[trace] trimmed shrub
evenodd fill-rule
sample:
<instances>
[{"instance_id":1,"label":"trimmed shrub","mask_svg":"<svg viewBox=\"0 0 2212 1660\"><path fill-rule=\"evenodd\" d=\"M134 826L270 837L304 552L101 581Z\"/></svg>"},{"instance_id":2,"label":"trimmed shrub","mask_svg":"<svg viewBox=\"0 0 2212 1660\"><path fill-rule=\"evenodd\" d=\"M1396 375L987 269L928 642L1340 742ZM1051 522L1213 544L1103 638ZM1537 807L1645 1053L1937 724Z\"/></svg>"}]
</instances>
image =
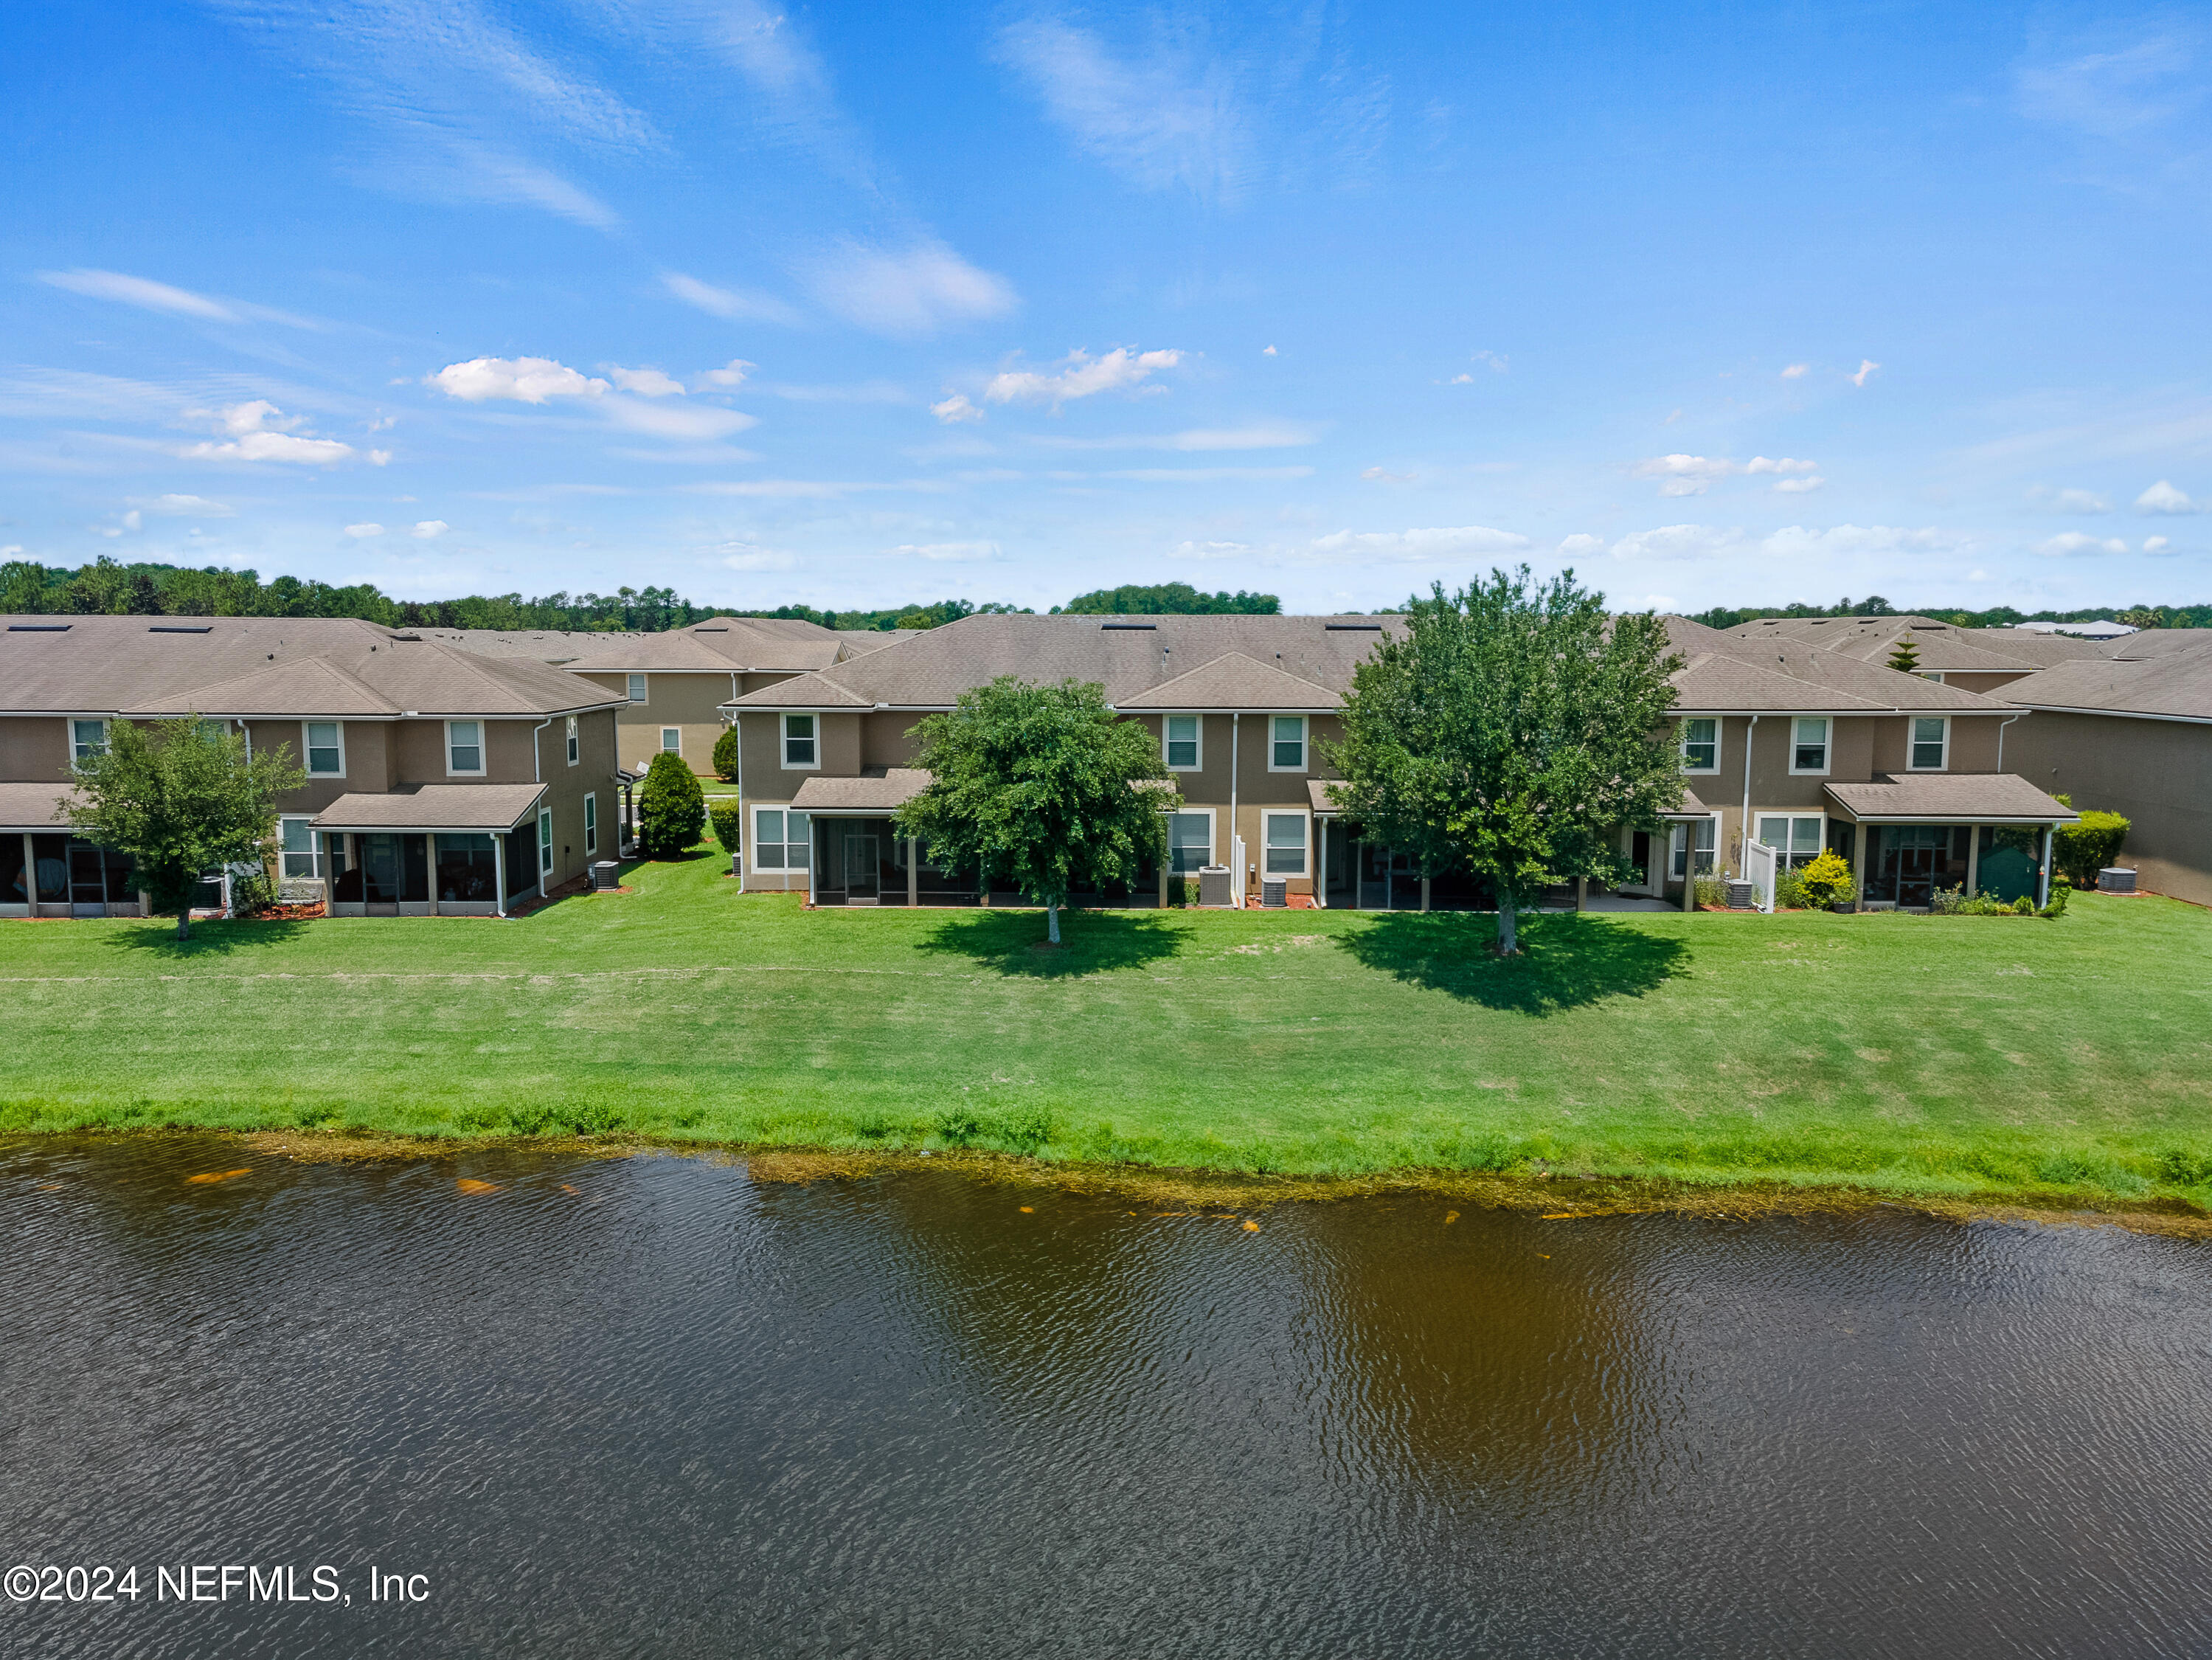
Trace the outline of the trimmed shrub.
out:
<instances>
[{"instance_id":1,"label":"trimmed shrub","mask_svg":"<svg viewBox=\"0 0 2212 1660\"><path fill-rule=\"evenodd\" d=\"M2094 809L2081 809L2079 824L2056 828L2053 841L2053 861L2078 887L2094 888L2099 871L2115 863L2132 824L2124 815Z\"/></svg>"},{"instance_id":2,"label":"trimmed shrub","mask_svg":"<svg viewBox=\"0 0 2212 1660\"><path fill-rule=\"evenodd\" d=\"M1724 907L1728 904L1727 884L1724 879L1715 875L1699 875L1695 879L1695 904L1699 907L1710 906Z\"/></svg>"},{"instance_id":3,"label":"trimmed shrub","mask_svg":"<svg viewBox=\"0 0 2212 1660\"><path fill-rule=\"evenodd\" d=\"M1857 897L1857 885L1848 861L1833 849L1824 851L1795 873L1797 888L1804 903L1820 909L1853 901Z\"/></svg>"},{"instance_id":4,"label":"trimmed shrub","mask_svg":"<svg viewBox=\"0 0 2212 1660\"><path fill-rule=\"evenodd\" d=\"M742 805L734 800L719 800L709 805L708 813L715 837L726 852L734 854L740 850Z\"/></svg>"},{"instance_id":5,"label":"trimmed shrub","mask_svg":"<svg viewBox=\"0 0 2212 1660\"><path fill-rule=\"evenodd\" d=\"M706 819L703 793L697 778L678 756L665 752L653 757L637 796L637 828L641 854L648 860L681 856L699 841Z\"/></svg>"},{"instance_id":6,"label":"trimmed shrub","mask_svg":"<svg viewBox=\"0 0 2212 1660\"><path fill-rule=\"evenodd\" d=\"M2055 876L2052 882L2048 903L2037 915L2047 918L2055 918L2064 915L2072 885L2062 873Z\"/></svg>"},{"instance_id":7,"label":"trimmed shrub","mask_svg":"<svg viewBox=\"0 0 2212 1660\"><path fill-rule=\"evenodd\" d=\"M1802 888L1799 869L1785 866L1777 871L1775 880L1774 902L1777 910L1805 909L1808 902Z\"/></svg>"},{"instance_id":8,"label":"trimmed shrub","mask_svg":"<svg viewBox=\"0 0 2212 1660\"><path fill-rule=\"evenodd\" d=\"M718 778L726 782L735 782L738 777L738 731L734 725L725 729L714 745L712 755L712 764Z\"/></svg>"}]
</instances>

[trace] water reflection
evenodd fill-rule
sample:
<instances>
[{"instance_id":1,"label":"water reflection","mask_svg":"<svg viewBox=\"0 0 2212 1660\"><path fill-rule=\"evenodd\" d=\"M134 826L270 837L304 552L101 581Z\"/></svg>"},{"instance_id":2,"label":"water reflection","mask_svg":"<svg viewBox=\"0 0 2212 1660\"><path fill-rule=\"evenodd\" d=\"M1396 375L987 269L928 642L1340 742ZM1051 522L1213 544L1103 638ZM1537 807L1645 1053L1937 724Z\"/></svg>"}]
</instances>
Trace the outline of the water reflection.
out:
<instances>
[{"instance_id":1,"label":"water reflection","mask_svg":"<svg viewBox=\"0 0 2212 1660\"><path fill-rule=\"evenodd\" d=\"M756 1183L741 1166L664 1158L585 1163L490 1149L425 1162L299 1165L181 1139L19 1144L0 1153L9 1274L0 1292L0 1530L15 1561L370 1563L428 1577L422 1605L0 1606L14 1649L39 1654L413 1652L1067 1655L1852 1652L2201 1653L2212 1641L2200 1591L2212 1529L2212 1297L2201 1248L2107 1232L1952 1226L1897 1213L1728 1224L1647 1216L1552 1223L1406 1196L1272 1211L1262 1225L930 1173L805 1186Z\"/></svg>"}]
</instances>

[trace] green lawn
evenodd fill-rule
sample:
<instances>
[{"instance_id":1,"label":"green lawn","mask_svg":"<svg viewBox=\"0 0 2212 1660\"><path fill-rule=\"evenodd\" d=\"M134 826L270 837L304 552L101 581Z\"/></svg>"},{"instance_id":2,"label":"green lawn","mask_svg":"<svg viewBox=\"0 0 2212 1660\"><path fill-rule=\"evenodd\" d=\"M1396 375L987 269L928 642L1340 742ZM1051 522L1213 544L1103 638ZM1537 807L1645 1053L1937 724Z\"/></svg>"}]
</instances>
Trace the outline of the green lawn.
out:
<instances>
[{"instance_id":1,"label":"green lawn","mask_svg":"<svg viewBox=\"0 0 2212 1660\"><path fill-rule=\"evenodd\" d=\"M203 926L179 948L168 923L0 923L0 973L9 992L0 1056L0 1129L39 1131L92 1126L341 1127L422 1134L624 1130L668 1139L874 1148L966 1144L1065 1158L1305 1174L1516 1167L1723 1180L1773 1178L1938 1192L2212 1193L2212 915L2165 900L2077 897L2063 919L1674 915L1534 918L1522 962L1488 958L1489 917L1301 912L1076 914L1063 957L1033 954L1042 915L1012 911L801 911L796 897L737 895L718 858L633 869L634 893L573 897L520 921L380 919Z\"/></svg>"}]
</instances>

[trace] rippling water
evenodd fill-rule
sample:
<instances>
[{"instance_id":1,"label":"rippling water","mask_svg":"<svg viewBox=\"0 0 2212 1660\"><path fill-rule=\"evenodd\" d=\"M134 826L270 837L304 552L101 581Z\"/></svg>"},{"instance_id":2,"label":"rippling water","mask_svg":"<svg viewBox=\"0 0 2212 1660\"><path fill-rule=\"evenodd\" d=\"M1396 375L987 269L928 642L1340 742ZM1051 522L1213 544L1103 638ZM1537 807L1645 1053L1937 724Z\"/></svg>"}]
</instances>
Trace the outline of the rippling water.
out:
<instances>
[{"instance_id":1,"label":"rippling water","mask_svg":"<svg viewBox=\"0 0 2212 1660\"><path fill-rule=\"evenodd\" d=\"M209 1139L23 1143L0 1150L7 1273L0 1293L0 1564L138 1566L137 1602L0 1603L0 1647L38 1656L395 1654L1091 1656L2203 1654L2212 1651L2212 1257L2203 1247L2113 1232L1945 1224L1896 1213L1730 1223L1646 1215L1554 1223L1399 1195L1218 1219L929 1172L802 1186L755 1183L741 1166L660 1157L588 1163L500 1151L401 1164L293 1164ZM347 1602L155 1600L155 1566L295 1564L299 1596L327 1563ZM420 1579L427 1601L369 1602L369 1564Z\"/></svg>"}]
</instances>

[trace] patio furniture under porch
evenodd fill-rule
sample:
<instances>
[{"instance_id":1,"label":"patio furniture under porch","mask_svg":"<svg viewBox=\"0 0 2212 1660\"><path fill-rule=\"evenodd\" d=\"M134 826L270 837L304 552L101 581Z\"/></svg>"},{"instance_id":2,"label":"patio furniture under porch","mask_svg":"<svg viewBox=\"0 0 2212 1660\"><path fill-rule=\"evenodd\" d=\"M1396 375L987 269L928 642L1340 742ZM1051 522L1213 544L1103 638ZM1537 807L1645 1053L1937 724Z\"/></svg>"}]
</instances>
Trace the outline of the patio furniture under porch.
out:
<instances>
[{"instance_id":1,"label":"patio furniture under porch","mask_svg":"<svg viewBox=\"0 0 2212 1660\"><path fill-rule=\"evenodd\" d=\"M541 896L541 872L550 862L550 831L538 814L547 788L538 784L432 785L401 793L345 794L311 821L333 916L396 915L505 915L519 903Z\"/></svg>"}]
</instances>

